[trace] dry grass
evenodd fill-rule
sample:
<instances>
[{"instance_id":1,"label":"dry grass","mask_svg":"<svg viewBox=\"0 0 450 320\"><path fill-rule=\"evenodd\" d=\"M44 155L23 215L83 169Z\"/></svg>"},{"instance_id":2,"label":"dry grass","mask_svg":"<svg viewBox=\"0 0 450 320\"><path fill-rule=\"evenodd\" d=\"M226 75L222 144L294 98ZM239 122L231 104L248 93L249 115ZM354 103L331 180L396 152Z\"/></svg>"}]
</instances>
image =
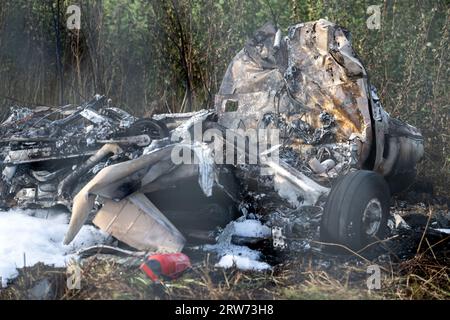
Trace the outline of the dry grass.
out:
<instances>
[{"instance_id":1,"label":"dry grass","mask_svg":"<svg viewBox=\"0 0 450 320\"><path fill-rule=\"evenodd\" d=\"M92 259L88 265L83 268L83 276L80 290L69 290L65 288L66 278L65 270L36 266L22 273L11 286L0 292L0 299L30 299L29 289L41 279L48 278L52 281L53 294L47 298L56 299L340 299L450 299L450 271L448 266L426 255L418 254L412 259L396 264L385 265L391 272L382 272L382 290L368 290L366 284L368 264L355 260L326 269L308 264L304 259L296 259L272 272L263 273L245 272L233 269L227 270L213 268L205 264L194 268L175 281L163 284L154 284L139 270L128 268L111 261Z\"/></svg>"},{"instance_id":2,"label":"dry grass","mask_svg":"<svg viewBox=\"0 0 450 320\"><path fill-rule=\"evenodd\" d=\"M421 230L411 234L406 238L398 237L394 240L403 245L407 244L411 253L408 259L401 258L389 249L386 254L372 259L361 256L362 252L358 252L345 256L333 256L311 252L307 254L293 254L282 264L278 265L268 272L245 272L235 269L220 269L214 267L214 260L207 255L191 269L178 279L167 283L155 284L133 264L120 264L117 259L101 259L95 256L85 260L81 266L82 272L81 290L68 290L66 286L67 277L65 268L53 268L40 264L20 270L20 274L8 288L0 291L0 299L26 299L35 298L30 290L45 279L50 283L50 291L44 295L46 299L239 299L400 299L404 300L419 299L450 299L450 236L438 236L428 229L433 211L423 208L428 217L427 222ZM374 264L379 265L381 270L381 290L368 290L366 282L368 278L367 267Z\"/></svg>"}]
</instances>

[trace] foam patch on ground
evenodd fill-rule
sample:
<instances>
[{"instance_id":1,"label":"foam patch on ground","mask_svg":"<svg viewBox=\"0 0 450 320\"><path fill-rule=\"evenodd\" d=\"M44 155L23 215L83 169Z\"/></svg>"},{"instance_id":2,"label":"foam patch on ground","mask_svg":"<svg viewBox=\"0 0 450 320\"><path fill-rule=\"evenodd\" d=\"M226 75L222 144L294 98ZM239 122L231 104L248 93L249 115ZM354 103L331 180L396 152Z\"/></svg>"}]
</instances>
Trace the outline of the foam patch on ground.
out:
<instances>
[{"instance_id":1,"label":"foam patch on ground","mask_svg":"<svg viewBox=\"0 0 450 320\"><path fill-rule=\"evenodd\" d=\"M81 248L98 244L105 242L108 235L92 226L83 226L79 233L70 245L62 245L63 239L68 227L68 216L63 213L58 213L46 210L11 210L6 212L0 212L0 268L1 286L6 286L7 280L12 279L18 275L17 268L23 268L25 259L27 266L32 266L39 262L57 267L64 267L69 260L75 256L75 252Z\"/></svg>"},{"instance_id":2,"label":"foam patch on ground","mask_svg":"<svg viewBox=\"0 0 450 320\"><path fill-rule=\"evenodd\" d=\"M270 267L267 263L254 260L244 256L239 256L227 254L228 255L223 256L220 260L216 265L216 266L224 268L230 268L234 266L242 270L254 270L259 271L263 270L270 269Z\"/></svg>"},{"instance_id":3,"label":"foam patch on ground","mask_svg":"<svg viewBox=\"0 0 450 320\"><path fill-rule=\"evenodd\" d=\"M218 267L227 268L236 267L242 270L251 270L260 271L269 269L272 267L265 262L260 261L261 259L261 253L244 246L235 245L231 243L232 236L235 235L246 237L268 238L271 234L271 229L266 226L262 225L260 221L256 220L248 220L243 217L235 221L230 222L224 229L218 238L217 244L203 246L204 250L216 252L219 257L219 262L214 266Z\"/></svg>"},{"instance_id":4,"label":"foam patch on ground","mask_svg":"<svg viewBox=\"0 0 450 320\"><path fill-rule=\"evenodd\" d=\"M234 229L234 235L245 237L250 237L267 238L271 236L271 230L268 226L262 225L260 221L247 219L242 221L237 221L233 223Z\"/></svg>"}]
</instances>

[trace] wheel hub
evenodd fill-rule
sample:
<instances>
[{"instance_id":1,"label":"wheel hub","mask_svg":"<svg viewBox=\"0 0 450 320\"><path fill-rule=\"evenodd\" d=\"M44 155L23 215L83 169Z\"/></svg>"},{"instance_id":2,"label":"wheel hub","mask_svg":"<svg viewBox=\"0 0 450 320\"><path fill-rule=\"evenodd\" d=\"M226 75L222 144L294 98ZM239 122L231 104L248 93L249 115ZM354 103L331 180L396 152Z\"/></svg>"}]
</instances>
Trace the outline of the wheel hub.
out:
<instances>
[{"instance_id":1,"label":"wheel hub","mask_svg":"<svg viewBox=\"0 0 450 320\"><path fill-rule=\"evenodd\" d=\"M380 228L382 217L382 208L381 204L379 200L375 198L369 201L364 211L363 216L363 228L367 235L371 236L375 236Z\"/></svg>"}]
</instances>

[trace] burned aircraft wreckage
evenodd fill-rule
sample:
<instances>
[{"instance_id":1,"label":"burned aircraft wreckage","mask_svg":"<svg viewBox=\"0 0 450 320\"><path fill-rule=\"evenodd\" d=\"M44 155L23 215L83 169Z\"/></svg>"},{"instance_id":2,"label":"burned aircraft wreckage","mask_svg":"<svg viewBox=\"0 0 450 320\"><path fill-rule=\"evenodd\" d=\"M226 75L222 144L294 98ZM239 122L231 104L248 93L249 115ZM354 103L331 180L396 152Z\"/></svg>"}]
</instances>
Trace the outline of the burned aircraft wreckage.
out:
<instances>
[{"instance_id":1,"label":"burned aircraft wreckage","mask_svg":"<svg viewBox=\"0 0 450 320\"><path fill-rule=\"evenodd\" d=\"M285 37L270 23L258 30L230 63L215 101L215 109L183 114L160 114L147 119L139 119L116 107L104 95L78 106L26 108L22 107L13 108L9 117L0 125L2 170L1 199L3 207L49 207L61 205L71 210L71 219L64 243L70 243L88 220L136 250L180 252L187 239L198 239L202 233L211 231L242 215L257 217L272 228L273 244L278 247L289 247L289 233L295 229L306 234L320 237L322 241L341 244L357 250L384 235L388 219L390 195L409 185L415 175L415 167L423 153L423 139L417 129L390 117L383 109L375 89L370 83L365 69L353 50L348 31L325 20L292 25ZM226 134L230 130L250 144L247 132L261 129L276 131L279 143L273 143L263 152L227 139ZM227 151L243 151L245 160L256 156L256 163L217 163L216 155ZM180 146L196 162L187 163L172 161ZM202 140L196 139L195 128L200 128ZM215 135L205 139L206 130L213 130ZM278 153L278 158L268 157L270 153Z\"/></svg>"}]
</instances>

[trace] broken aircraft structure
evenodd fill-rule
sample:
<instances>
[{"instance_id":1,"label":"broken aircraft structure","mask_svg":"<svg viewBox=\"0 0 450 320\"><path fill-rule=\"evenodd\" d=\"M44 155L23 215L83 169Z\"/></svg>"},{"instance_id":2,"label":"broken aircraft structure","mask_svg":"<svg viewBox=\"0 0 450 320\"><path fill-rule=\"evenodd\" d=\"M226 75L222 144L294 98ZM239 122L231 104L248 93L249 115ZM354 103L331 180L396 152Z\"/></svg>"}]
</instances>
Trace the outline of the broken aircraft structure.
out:
<instances>
[{"instance_id":1,"label":"broken aircraft structure","mask_svg":"<svg viewBox=\"0 0 450 320\"><path fill-rule=\"evenodd\" d=\"M19 108L12 109L10 116L0 125L2 170L0 187L2 207L48 207L63 205L71 211L71 220L64 242L70 244L83 224L90 222L137 250L181 252L187 238L202 238L201 234L222 226L242 214L258 217L272 227L273 245L286 248L286 235L296 228L305 233L316 234L319 229L322 241L341 244L357 250L384 235L388 220L390 195L409 185L415 175L415 167L423 153L423 139L417 129L389 116L384 110L364 67L352 48L349 31L325 20L292 25L285 38L272 24L266 24L250 39L229 65L215 100L215 108L187 114L162 114L141 120L116 107L105 96L96 96L93 100L78 106ZM228 140L225 133L231 129L237 135L252 129L278 130L279 142L264 152ZM217 140L224 141L223 148L243 151L245 159L256 156L256 163L216 163ZM175 149L181 147L197 160L192 163L175 163L172 157ZM195 127L200 127L203 133L209 129L215 130L214 140L195 139ZM275 150L280 154L276 160L266 157Z\"/></svg>"}]
</instances>

